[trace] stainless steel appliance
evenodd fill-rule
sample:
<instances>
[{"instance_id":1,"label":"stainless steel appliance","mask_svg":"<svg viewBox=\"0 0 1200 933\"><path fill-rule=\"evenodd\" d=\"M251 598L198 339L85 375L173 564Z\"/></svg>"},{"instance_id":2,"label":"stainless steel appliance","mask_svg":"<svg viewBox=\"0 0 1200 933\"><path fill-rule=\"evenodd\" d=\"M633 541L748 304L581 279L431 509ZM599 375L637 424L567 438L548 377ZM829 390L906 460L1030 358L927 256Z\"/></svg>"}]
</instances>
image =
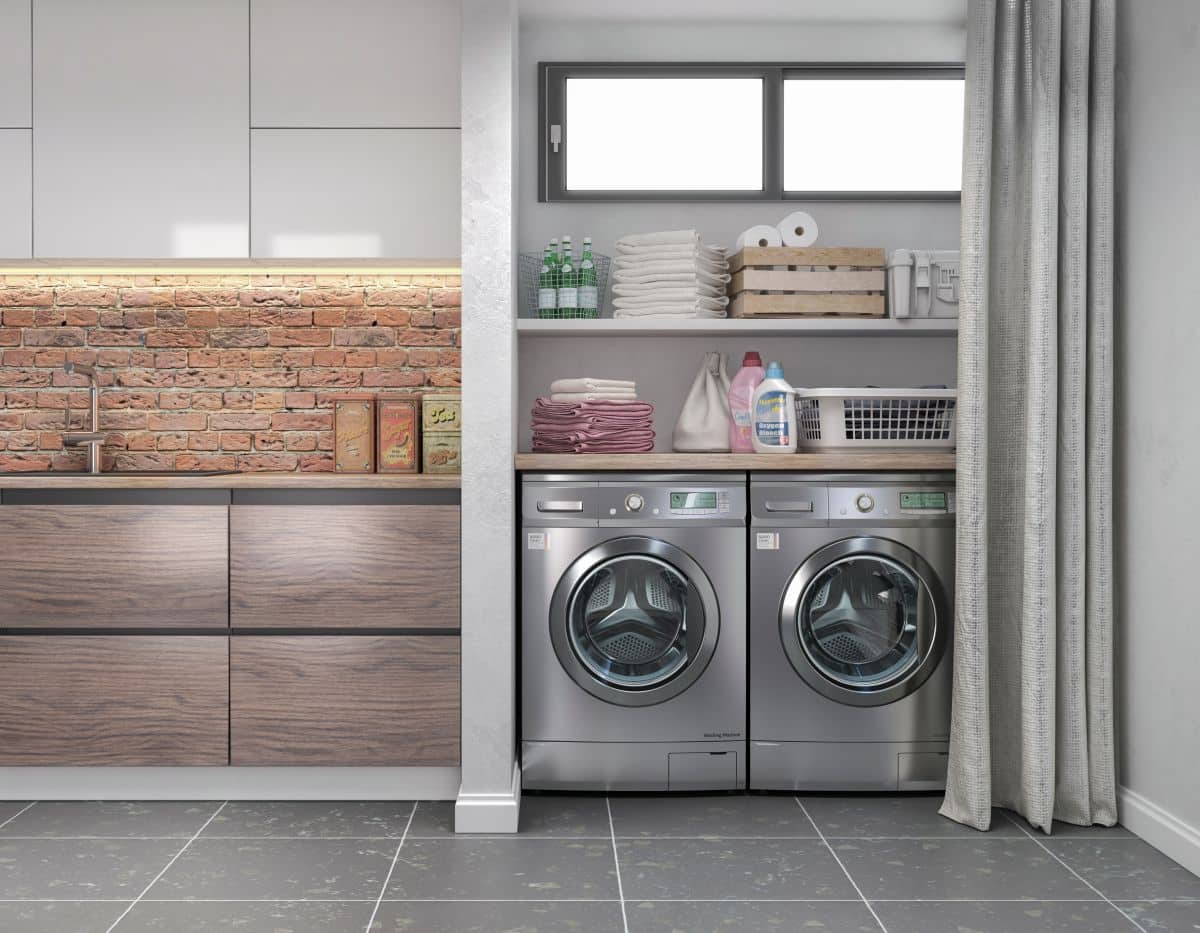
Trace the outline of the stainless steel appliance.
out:
<instances>
[{"instance_id":1,"label":"stainless steel appliance","mask_svg":"<svg viewBox=\"0 0 1200 933\"><path fill-rule=\"evenodd\" d=\"M955 540L953 474L752 474L750 554L750 788L789 790L928 790L944 787L950 714Z\"/></svg>"},{"instance_id":2,"label":"stainless steel appliance","mask_svg":"<svg viewBox=\"0 0 1200 933\"><path fill-rule=\"evenodd\" d=\"M526 475L522 485L521 739L523 784L526 788L585 790L708 790L746 787L746 483L743 475Z\"/></svg>"}]
</instances>

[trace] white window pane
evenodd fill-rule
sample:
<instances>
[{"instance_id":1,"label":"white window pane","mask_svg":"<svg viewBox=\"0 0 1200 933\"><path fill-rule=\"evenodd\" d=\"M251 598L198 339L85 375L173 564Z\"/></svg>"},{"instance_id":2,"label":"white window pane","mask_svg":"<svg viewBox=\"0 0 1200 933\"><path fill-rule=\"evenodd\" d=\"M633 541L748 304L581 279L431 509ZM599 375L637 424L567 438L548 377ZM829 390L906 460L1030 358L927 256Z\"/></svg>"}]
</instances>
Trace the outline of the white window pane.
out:
<instances>
[{"instance_id":1,"label":"white window pane","mask_svg":"<svg viewBox=\"0 0 1200 933\"><path fill-rule=\"evenodd\" d=\"M628 190L762 191L762 113L763 81L758 78L569 78L566 82L566 189L578 191Z\"/></svg>"},{"instance_id":2,"label":"white window pane","mask_svg":"<svg viewBox=\"0 0 1200 933\"><path fill-rule=\"evenodd\" d=\"M961 188L964 81L947 79L848 80L796 79L784 82L784 188L789 191L819 192L894 191L958 192Z\"/></svg>"}]
</instances>

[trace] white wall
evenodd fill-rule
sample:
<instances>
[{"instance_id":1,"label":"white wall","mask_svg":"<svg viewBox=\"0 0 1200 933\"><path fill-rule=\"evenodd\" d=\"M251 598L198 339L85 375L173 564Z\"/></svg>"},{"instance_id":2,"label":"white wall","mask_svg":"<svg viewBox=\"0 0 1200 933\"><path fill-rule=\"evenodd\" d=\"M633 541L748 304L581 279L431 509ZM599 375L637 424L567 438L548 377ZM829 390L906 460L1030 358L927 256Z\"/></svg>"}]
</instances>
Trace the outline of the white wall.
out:
<instances>
[{"instance_id":1,"label":"white wall","mask_svg":"<svg viewBox=\"0 0 1200 933\"><path fill-rule=\"evenodd\" d=\"M1118 0L1117 157L1117 245L1115 533L1120 780L1126 790L1121 820L1141 835L1200 873L1200 677L1195 660L1200 653L1200 615L1193 589L1200 546L1200 499L1196 481L1200 452L1200 409L1196 404L1196 359L1200 341L1200 316L1196 308L1195 258L1200 236L1200 193L1195 174L1200 155L1200 7L1192 0L1158 0L1151 11L1142 1Z\"/></svg>"},{"instance_id":2,"label":"white wall","mask_svg":"<svg viewBox=\"0 0 1200 933\"><path fill-rule=\"evenodd\" d=\"M789 63L811 61L963 61L966 29L960 25L775 23L556 22L537 19L523 21L520 32L518 241L522 252L538 252L551 237L593 235L598 252L611 254L615 239L624 233L696 227L708 242L731 247L738 233L755 222L776 222L793 209L806 209L818 219L822 245L958 249L960 213L958 202L804 202L539 203L537 199L538 109L537 66L540 61L761 61ZM796 385L953 385L956 380L955 340L943 338L773 338L769 340L698 338L524 338L520 342L519 409L521 450L530 449L529 413L535 398L548 390L549 381L560 376L587 375L637 379L640 396L656 404L657 451L670 451L672 428L705 348L729 352L731 376L750 348L784 363L787 375ZM881 159L896 142L881 139Z\"/></svg>"}]
</instances>

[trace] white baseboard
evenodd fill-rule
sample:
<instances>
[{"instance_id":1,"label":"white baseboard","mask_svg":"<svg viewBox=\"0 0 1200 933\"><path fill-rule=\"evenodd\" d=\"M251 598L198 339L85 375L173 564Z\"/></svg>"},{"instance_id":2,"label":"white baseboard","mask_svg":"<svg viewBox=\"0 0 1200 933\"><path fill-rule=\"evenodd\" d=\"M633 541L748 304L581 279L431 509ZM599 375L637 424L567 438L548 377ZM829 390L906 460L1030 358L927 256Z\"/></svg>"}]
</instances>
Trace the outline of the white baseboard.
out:
<instances>
[{"instance_id":1,"label":"white baseboard","mask_svg":"<svg viewBox=\"0 0 1200 933\"><path fill-rule=\"evenodd\" d=\"M1141 795L1125 787L1118 787L1118 799L1120 811L1120 822L1131 831L1193 873L1200 875L1200 829L1190 825Z\"/></svg>"},{"instance_id":2,"label":"white baseboard","mask_svg":"<svg viewBox=\"0 0 1200 933\"><path fill-rule=\"evenodd\" d=\"M507 793L493 794L471 794L460 790L455 807L455 833L496 834L510 834L518 832L521 797L521 772L519 763L514 762L511 787Z\"/></svg>"},{"instance_id":3,"label":"white baseboard","mask_svg":"<svg viewBox=\"0 0 1200 933\"><path fill-rule=\"evenodd\" d=\"M0 767L0 800L453 800L461 783L461 770L455 767Z\"/></svg>"}]
</instances>

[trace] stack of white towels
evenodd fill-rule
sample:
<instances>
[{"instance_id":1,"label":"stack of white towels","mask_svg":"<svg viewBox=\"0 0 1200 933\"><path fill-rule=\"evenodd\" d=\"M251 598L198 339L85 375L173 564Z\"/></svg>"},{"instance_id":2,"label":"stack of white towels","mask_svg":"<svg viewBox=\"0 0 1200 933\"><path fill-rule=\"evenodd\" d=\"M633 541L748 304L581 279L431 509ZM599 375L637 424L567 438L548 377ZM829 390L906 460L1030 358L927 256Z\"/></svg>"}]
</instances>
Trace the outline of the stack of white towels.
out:
<instances>
[{"instance_id":1,"label":"stack of white towels","mask_svg":"<svg viewBox=\"0 0 1200 933\"><path fill-rule=\"evenodd\" d=\"M555 379L551 384L550 401L557 403L570 403L590 401L637 401L636 382L603 378L586 377Z\"/></svg>"},{"instance_id":2,"label":"stack of white towels","mask_svg":"<svg viewBox=\"0 0 1200 933\"><path fill-rule=\"evenodd\" d=\"M613 276L614 318L719 318L727 316L726 286L730 279L727 254L723 248L704 245L695 229L628 235L617 241Z\"/></svg>"},{"instance_id":3,"label":"stack of white towels","mask_svg":"<svg viewBox=\"0 0 1200 933\"><path fill-rule=\"evenodd\" d=\"M654 449L654 405L637 400L636 382L592 377L563 378L552 382L550 397L537 397L532 413L533 451L551 453L601 453L648 452Z\"/></svg>"}]
</instances>

